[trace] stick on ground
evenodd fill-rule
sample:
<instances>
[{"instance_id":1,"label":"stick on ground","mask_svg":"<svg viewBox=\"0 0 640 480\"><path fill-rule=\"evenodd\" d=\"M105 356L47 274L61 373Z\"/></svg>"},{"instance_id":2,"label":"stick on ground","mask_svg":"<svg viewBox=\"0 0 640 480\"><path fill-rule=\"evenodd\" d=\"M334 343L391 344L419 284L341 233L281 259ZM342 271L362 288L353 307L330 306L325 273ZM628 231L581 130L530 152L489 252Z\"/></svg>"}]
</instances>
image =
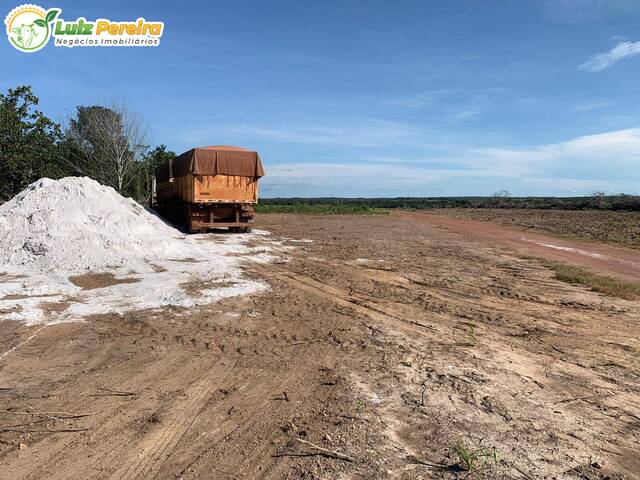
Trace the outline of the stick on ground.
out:
<instances>
[{"instance_id":1,"label":"stick on ground","mask_svg":"<svg viewBox=\"0 0 640 480\"><path fill-rule=\"evenodd\" d=\"M342 454L338 452L326 449L310 442L299 438L294 439L301 443L311 447L317 450L321 454L328 457L345 461L352 463L356 460L352 457Z\"/></svg>"}]
</instances>

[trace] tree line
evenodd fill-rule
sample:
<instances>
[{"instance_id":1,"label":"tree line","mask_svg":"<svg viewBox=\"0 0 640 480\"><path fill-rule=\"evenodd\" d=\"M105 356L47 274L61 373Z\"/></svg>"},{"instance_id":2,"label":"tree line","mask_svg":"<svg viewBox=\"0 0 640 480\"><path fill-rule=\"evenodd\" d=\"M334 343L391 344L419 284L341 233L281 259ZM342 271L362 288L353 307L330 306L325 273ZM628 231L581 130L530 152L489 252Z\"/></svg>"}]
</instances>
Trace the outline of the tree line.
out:
<instances>
[{"instance_id":1,"label":"tree line","mask_svg":"<svg viewBox=\"0 0 640 480\"><path fill-rule=\"evenodd\" d=\"M517 209L570 210L600 210L623 211L640 211L640 195L621 194L607 195L603 196L601 192L597 192L591 195L579 197L515 197L499 195L488 197L419 197L373 198L345 198L335 197L313 198L261 198L258 211L265 213L305 213L309 212L340 213L371 213L370 209L392 209L417 210L443 208L472 208Z\"/></svg>"},{"instance_id":2,"label":"tree line","mask_svg":"<svg viewBox=\"0 0 640 480\"><path fill-rule=\"evenodd\" d=\"M142 203L149 203L153 175L155 168L176 155L162 144L151 149L147 142L148 130L143 120L124 103L115 101L102 105L79 105L64 126L53 121L37 108L39 100L30 87L25 85L8 90L6 94L0 93L0 203L9 199L21 191L29 184L43 177L56 179L68 176L87 176L105 185L111 186L123 195L131 197Z\"/></svg>"}]
</instances>

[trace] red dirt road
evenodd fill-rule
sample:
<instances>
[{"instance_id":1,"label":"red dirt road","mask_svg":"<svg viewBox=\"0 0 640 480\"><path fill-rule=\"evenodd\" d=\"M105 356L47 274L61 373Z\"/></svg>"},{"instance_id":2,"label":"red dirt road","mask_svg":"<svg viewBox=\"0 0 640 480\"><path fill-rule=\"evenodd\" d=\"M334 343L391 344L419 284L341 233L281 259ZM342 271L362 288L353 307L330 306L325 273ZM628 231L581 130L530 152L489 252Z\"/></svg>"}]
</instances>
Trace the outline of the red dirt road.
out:
<instances>
[{"instance_id":1,"label":"red dirt road","mask_svg":"<svg viewBox=\"0 0 640 480\"><path fill-rule=\"evenodd\" d=\"M467 241L487 243L509 247L523 254L558 261L589 268L597 273L622 280L640 282L640 251L627 248L592 242L573 240L527 230L498 225L493 223L465 219L453 218L441 215L419 212L402 212L396 214L408 221L420 224L431 224L463 237Z\"/></svg>"}]
</instances>

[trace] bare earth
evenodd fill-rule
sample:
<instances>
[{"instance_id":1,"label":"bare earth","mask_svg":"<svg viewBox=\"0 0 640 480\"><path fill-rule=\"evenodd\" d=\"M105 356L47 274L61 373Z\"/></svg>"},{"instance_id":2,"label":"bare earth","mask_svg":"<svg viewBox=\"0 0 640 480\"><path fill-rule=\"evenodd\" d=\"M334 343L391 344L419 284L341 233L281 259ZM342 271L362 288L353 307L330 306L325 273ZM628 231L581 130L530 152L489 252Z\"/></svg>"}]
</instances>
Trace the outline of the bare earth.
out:
<instances>
[{"instance_id":1,"label":"bare earth","mask_svg":"<svg viewBox=\"0 0 640 480\"><path fill-rule=\"evenodd\" d=\"M535 232L521 228L498 225L494 223L463 218L452 218L448 212L440 211L445 215L419 212L400 212L400 217L415 224L423 223L438 226L469 241L493 243L511 248L525 255L535 256L568 263L592 269L595 272L623 280L635 282L640 282L640 250L599 243L589 242L567 238L559 238L548 234Z\"/></svg>"},{"instance_id":2,"label":"bare earth","mask_svg":"<svg viewBox=\"0 0 640 480\"><path fill-rule=\"evenodd\" d=\"M0 322L0 478L23 479L157 479L274 479L439 478L605 479L640 478L640 303L610 298L554 280L550 271L518 256L521 245L504 234L441 226L427 215L328 216L262 215L262 228L289 239L280 264L246 264L248 273L271 283L272 289L257 296L232 299L193 311L169 310L94 317L82 322L30 328L11 322ZM456 444L481 453L475 472L462 471L452 449Z\"/></svg>"},{"instance_id":3,"label":"bare earth","mask_svg":"<svg viewBox=\"0 0 640 480\"><path fill-rule=\"evenodd\" d=\"M640 211L635 211L577 210L508 209L488 208L448 208L431 210L431 212L459 218L494 222L509 226L540 231L576 239L613 243L633 248L640 249Z\"/></svg>"}]
</instances>

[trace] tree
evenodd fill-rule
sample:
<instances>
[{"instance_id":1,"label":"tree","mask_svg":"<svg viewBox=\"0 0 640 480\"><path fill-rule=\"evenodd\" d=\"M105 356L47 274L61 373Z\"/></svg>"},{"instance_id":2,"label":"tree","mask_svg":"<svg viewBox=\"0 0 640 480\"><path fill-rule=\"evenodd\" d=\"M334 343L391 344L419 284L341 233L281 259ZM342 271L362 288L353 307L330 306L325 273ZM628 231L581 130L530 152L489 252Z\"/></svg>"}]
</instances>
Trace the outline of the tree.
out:
<instances>
[{"instance_id":1,"label":"tree","mask_svg":"<svg viewBox=\"0 0 640 480\"><path fill-rule=\"evenodd\" d=\"M596 191L591 194L591 197L596 207L600 209L607 209L609 204L608 197L607 193L604 191Z\"/></svg>"},{"instance_id":2,"label":"tree","mask_svg":"<svg viewBox=\"0 0 640 480\"><path fill-rule=\"evenodd\" d=\"M503 189L504 190L502 190L495 192L494 191L493 197L496 198L511 198L512 194L508 191Z\"/></svg>"},{"instance_id":3,"label":"tree","mask_svg":"<svg viewBox=\"0 0 640 480\"><path fill-rule=\"evenodd\" d=\"M494 207L503 208L509 206L511 197L511 193L504 189L493 193L493 197L489 203Z\"/></svg>"},{"instance_id":4,"label":"tree","mask_svg":"<svg viewBox=\"0 0 640 480\"><path fill-rule=\"evenodd\" d=\"M77 106L75 118L70 119L66 130L63 145L63 159L78 174L89 176L103 184L111 186L121 193L126 194L128 190L137 179L140 161L148 146L146 145L147 129L141 118L124 103L114 101L107 105Z\"/></svg>"},{"instance_id":5,"label":"tree","mask_svg":"<svg viewBox=\"0 0 640 480\"><path fill-rule=\"evenodd\" d=\"M60 125L52 121L36 108L40 100L34 94L30 86L23 85L8 90L7 94L0 94L0 201L8 199L23 190L25 186L44 176L58 178L62 174L60 166L57 162L57 150L61 135Z\"/></svg>"},{"instance_id":6,"label":"tree","mask_svg":"<svg viewBox=\"0 0 640 480\"><path fill-rule=\"evenodd\" d=\"M153 173L157 167L161 166L169 160L173 159L177 156L175 152L171 151L168 151L166 145L162 144L154 148L154 149L147 152L144 157L144 162L148 170Z\"/></svg>"},{"instance_id":7,"label":"tree","mask_svg":"<svg viewBox=\"0 0 640 480\"><path fill-rule=\"evenodd\" d=\"M151 199L152 180L154 176L156 168L166 163L167 161L176 157L176 153L172 151L168 151L166 145L162 144L144 154L142 162L139 165L139 171L136 189L135 198L144 203L149 203Z\"/></svg>"}]
</instances>

